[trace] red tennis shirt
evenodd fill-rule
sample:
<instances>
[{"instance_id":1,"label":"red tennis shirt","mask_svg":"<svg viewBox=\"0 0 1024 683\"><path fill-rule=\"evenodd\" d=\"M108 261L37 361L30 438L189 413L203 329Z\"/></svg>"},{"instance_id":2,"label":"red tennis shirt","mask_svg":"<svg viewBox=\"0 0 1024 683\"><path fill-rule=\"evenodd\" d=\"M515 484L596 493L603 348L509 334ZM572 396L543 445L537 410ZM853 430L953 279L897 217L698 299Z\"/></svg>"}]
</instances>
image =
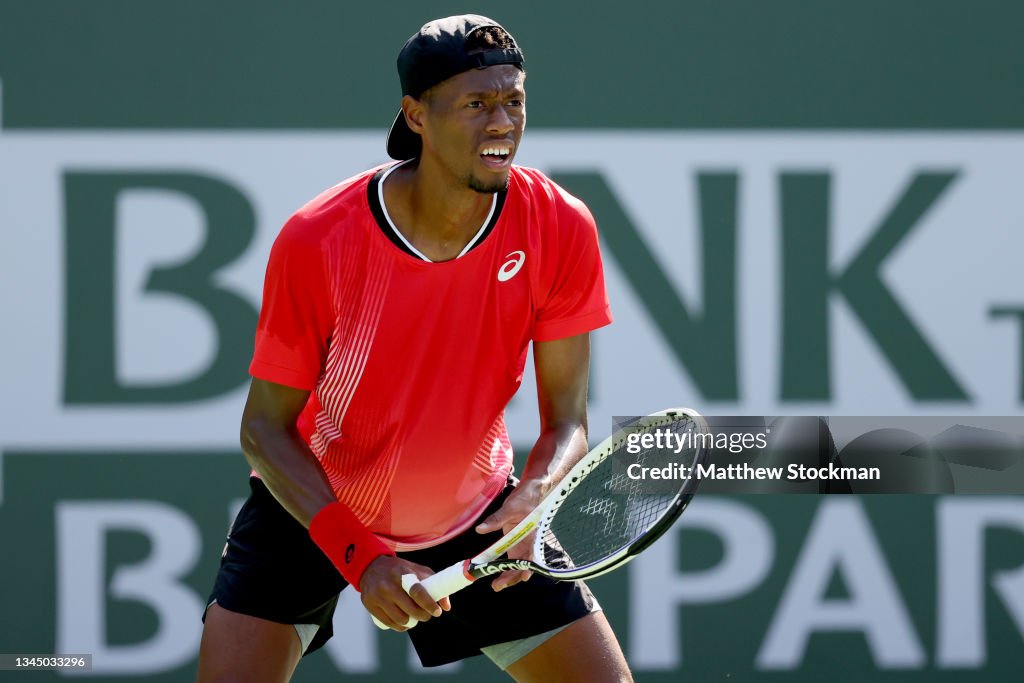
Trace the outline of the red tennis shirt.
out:
<instances>
[{"instance_id":1,"label":"red tennis shirt","mask_svg":"<svg viewBox=\"0 0 1024 683\"><path fill-rule=\"evenodd\" d=\"M381 187L392 166L365 172L324 192L297 212L278 235L269 258L251 372L254 377L312 392L297 424L300 432L320 461L337 496L373 532L398 551L436 545L466 530L503 487L512 468L512 451L503 411L521 383L529 342L554 340L588 332L611 322L595 223L586 206L536 170L513 166L508 191L494 195L490 216L462 255L447 262L431 262L419 255L394 227L383 204Z\"/></svg>"}]
</instances>

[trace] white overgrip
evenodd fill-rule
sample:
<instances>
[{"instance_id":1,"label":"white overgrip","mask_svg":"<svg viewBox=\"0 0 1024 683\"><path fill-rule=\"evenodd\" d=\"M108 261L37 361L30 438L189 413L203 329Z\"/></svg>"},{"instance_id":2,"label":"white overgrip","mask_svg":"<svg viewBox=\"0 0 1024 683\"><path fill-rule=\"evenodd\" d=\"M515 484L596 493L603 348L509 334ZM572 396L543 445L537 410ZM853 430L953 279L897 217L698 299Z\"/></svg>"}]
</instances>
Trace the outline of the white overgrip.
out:
<instances>
[{"instance_id":1,"label":"white overgrip","mask_svg":"<svg viewBox=\"0 0 1024 683\"><path fill-rule=\"evenodd\" d=\"M466 576L463 567L463 563L460 562L419 582L425 587L432 598L438 600L461 590L471 584L474 580Z\"/></svg>"},{"instance_id":2,"label":"white overgrip","mask_svg":"<svg viewBox=\"0 0 1024 683\"><path fill-rule=\"evenodd\" d=\"M467 577L463 570L463 563L458 563L421 581L415 574L406 574L402 576L402 586L407 594L416 583L421 583L432 598L436 601L448 596L466 587L472 583L473 579ZM373 616L374 623L380 628L385 630L389 627ZM405 624L405 628L412 628L418 621L412 618Z\"/></svg>"}]
</instances>

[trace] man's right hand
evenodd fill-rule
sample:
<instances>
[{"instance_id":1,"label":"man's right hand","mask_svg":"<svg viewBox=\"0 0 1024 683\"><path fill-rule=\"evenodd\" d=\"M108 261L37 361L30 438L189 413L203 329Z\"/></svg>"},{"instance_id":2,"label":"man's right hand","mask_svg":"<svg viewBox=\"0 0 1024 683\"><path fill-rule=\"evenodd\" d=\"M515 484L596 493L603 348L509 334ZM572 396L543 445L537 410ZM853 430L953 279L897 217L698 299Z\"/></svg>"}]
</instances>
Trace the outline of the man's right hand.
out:
<instances>
[{"instance_id":1,"label":"man's right hand","mask_svg":"<svg viewBox=\"0 0 1024 683\"><path fill-rule=\"evenodd\" d=\"M360 580L359 587L362 602L367 611L386 625L397 631L405 631L410 617L418 621L426 621L433 617L441 616L442 612L450 610L450 603L448 597L435 601L421 584L415 584L407 595L401 584L402 575L413 573L422 580L434 574L430 568L392 556L382 555L373 560L367 567Z\"/></svg>"}]
</instances>

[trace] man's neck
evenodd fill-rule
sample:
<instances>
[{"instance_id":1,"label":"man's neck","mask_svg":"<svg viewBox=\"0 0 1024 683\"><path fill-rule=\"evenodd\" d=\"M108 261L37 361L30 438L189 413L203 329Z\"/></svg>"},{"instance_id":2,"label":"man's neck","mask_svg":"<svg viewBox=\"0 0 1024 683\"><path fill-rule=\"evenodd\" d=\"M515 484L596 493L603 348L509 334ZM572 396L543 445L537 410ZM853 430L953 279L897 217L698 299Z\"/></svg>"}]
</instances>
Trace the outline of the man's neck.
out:
<instances>
[{"instance_id":1,"label":"man's neck","mask_svg":"<svg viewBox=\"0 0 1024 683\"><path fill-rule=\"evenodd\" d=\"M446 261L456 258L481 229L491 210L494 200L493 194L477 192L459 183L439 169L424 168L417 159L396 169L384 180L383 195L388 213L396 227L417 250L432 261Z\"/></svg>"}]
</instances>

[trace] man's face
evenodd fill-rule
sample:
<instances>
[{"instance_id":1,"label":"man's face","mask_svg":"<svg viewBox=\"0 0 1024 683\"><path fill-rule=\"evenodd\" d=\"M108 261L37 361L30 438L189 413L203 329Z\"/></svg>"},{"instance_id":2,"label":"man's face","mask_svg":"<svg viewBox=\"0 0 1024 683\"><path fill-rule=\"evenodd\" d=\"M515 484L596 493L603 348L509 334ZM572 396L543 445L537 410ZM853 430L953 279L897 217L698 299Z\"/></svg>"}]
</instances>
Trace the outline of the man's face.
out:
<instances>
[{"instance_id":1,"label":"man's face","mask_svg":"<svg viewBox=\"0 0 1024 683\"><path fill-rule=\"evenodd\" d=\"M422 124L423 156L431 155L451 174L471 189L485 194L507 189L511 165L523 133L526 120L524 81L526 75L517 67L510 65L498 65L482 69L473 69L454 76L431 89L421 101L423 108Z\"/></svg>"}]
</instances>

